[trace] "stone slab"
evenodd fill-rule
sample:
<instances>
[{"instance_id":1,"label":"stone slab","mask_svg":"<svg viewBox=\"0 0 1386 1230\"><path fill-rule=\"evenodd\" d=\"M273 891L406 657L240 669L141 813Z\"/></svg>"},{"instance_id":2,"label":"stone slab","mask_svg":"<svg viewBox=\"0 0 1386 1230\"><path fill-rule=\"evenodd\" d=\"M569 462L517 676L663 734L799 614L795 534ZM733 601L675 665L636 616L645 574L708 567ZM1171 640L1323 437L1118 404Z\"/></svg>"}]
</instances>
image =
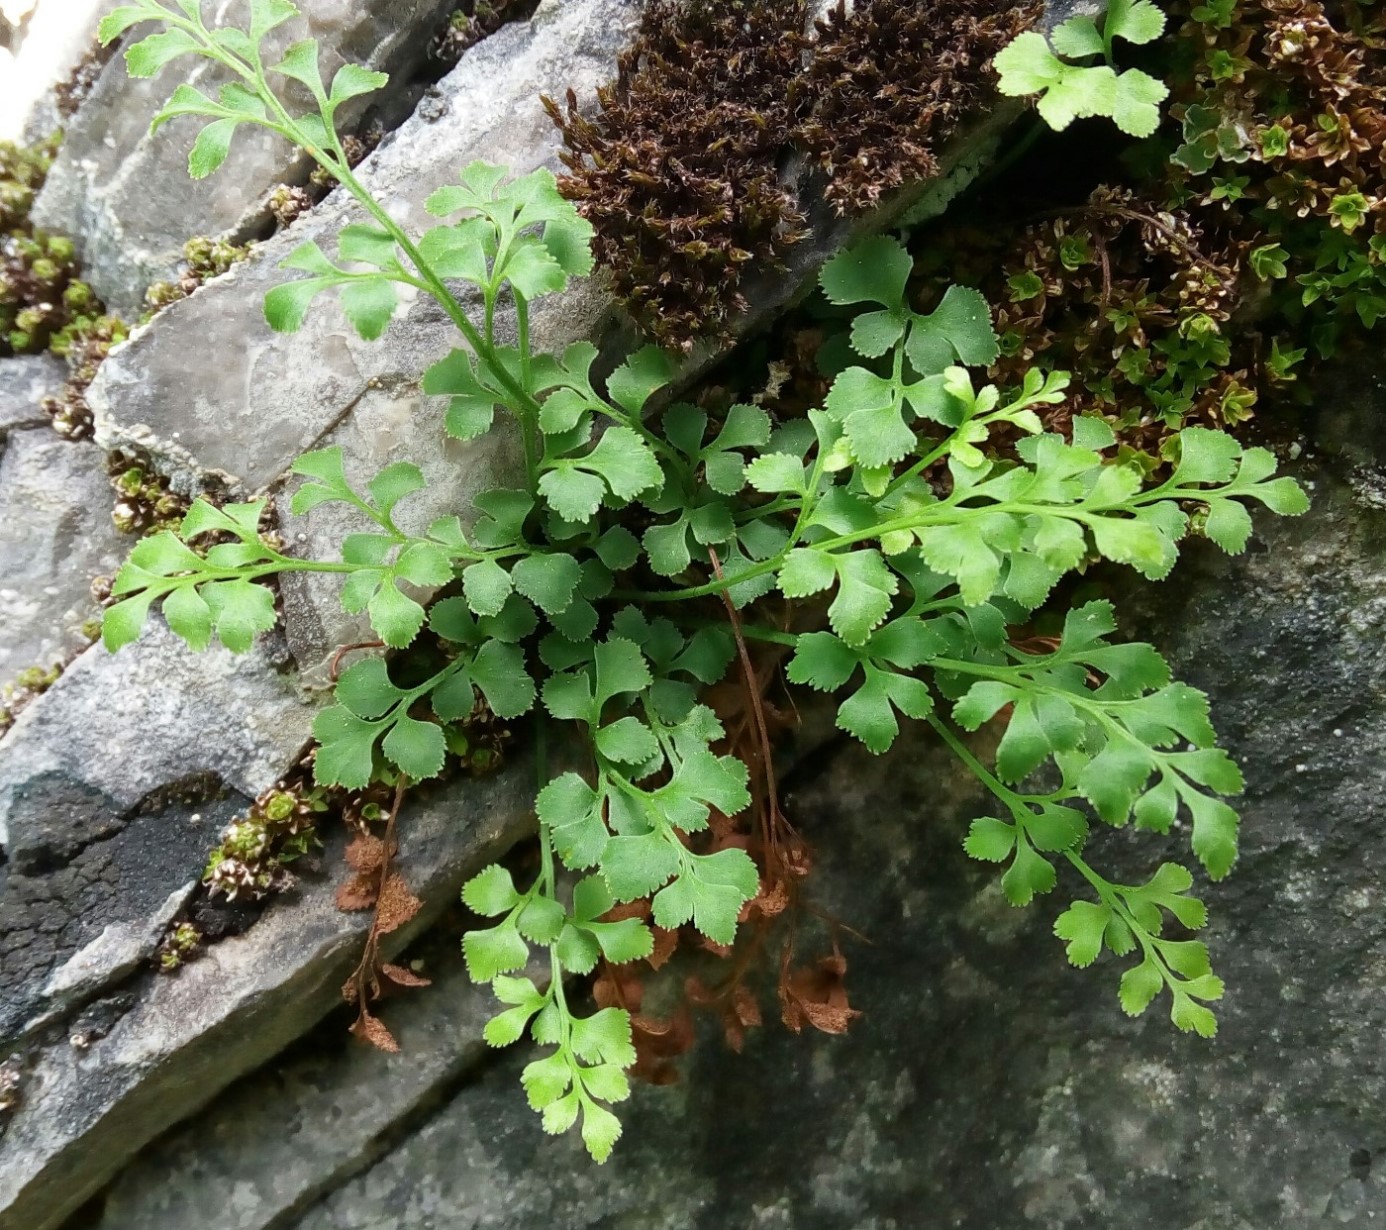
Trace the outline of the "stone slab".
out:
<instances>
[{"instance_id":1,"label":"stone slab","mask_svg":"<svg viewBox=\"0 0 1386 1230\"><path fill-rule=\"evenodd\" d=\"M335 907L333 883L318 879L277 904L246 934L221 940L172 979L149 975L152 981L106 1035L84 1050L60 1042L31 1057L24 1084L25 1096L0 1142L0 1226L7 1230L54 1230L155 1137L214 1098L229 1085L273 1057L340 1003L340 986L358 957L370 914L343 913ZM418 916L381 945L388 956L436 919L473 872L532 828L533 765L521 759L496 776L422 796L401 816L399 868L425 903ZM340 867L342 837L329 843L327 864Z\"/></svg>"},{"instance_id":2,"label":"stone slab","mask_svg":"<svg viewBox=\"0 0 1386 1230\"><path fill-rule=\"evenodd\" d=\"M0 681L7 682L27 666L52 666L89 641L81 625L100 613L91 593L91 583L98 575L113 575L133 542L117 530L110 514L115 501L107 474L105 452L90 442L65 440L45 425L9 433L0 456Z\"/></svg>"},{"instance_id":3,"label":"stone slab","mask_svg":"<svg viewBox=\"0 0 1386 1230\"><path fill-rule=\"evenodd\" d=\"M50 421L40 406L44 396L57 393L64 384L67 374L66 365L60 360L48 355L6 358L0 361L0 452L3 452L4 437L14 430L45 425Z\"/></svg>"},{"instance_id":4,"label":"stone slab","mask_svg":"<svg viewBox=\"0 0 1386 1230\"><path fill-rule=\"evenodd\" d=\"M260 649L240 658L218 649L193 655L155 618L140 641L112 657L97 645L76 659L52 688L25 710L0 744L0 1009L0 1040L13 1038L25 1023L54 1006L42 988L53 970L112 926L128 924L141 934L175 889L198 878L219 828L282 775L308 741L313 712Z\"/></svg>"},{"instance_id":5,"label":"stone slab","mask_svg":"<svg viewBox=\"0 0 1386 1230\"><path fill-rule=\"evenodd\" d=\"M186 156L201 122L196 117L177 119L153 137L148 125L178 83L187 82L214 96L226 71L209 61L178 60L151 79L129 79L121 55L107 63L90 95L68 129L64 146L34 207L37 225L75 237L86 279L113 310L137 318L149 283L172 276L187 238L231 231L271 185L294 177L300 159L288 144L263 129L242 128L225 166L204 181L191 181L186 172ZM311 36L321 42L325 80L346 60L404 76L425 57L430 36L452 6L444 0L298 0L302 16L271 33L266 42L267 64L292 42ZM241 0L217 0L203 8L208 25L244 20ZM371 102L357 99L340 113L349 125ZM125 36L126 43L153 29L141 26Z\"/></svg>"}]
</instances>

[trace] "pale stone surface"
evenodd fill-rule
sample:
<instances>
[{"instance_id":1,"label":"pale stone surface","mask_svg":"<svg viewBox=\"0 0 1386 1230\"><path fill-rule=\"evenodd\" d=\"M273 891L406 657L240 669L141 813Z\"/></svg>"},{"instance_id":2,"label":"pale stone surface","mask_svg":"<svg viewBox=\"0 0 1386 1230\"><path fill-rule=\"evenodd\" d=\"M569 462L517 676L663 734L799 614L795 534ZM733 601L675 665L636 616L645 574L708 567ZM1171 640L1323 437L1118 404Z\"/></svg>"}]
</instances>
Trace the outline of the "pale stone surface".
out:
<instances>
[{"instance_id":1,"label":"pale stone surface","mask_svg":"<svg viewBox=\"0 0 1386 1230\"><path fill-rule=\"evenodd\" d=\"M98 644L78 658L42 700L26 709L6 738L0 764L0 840L10 849L20 848L31 832L22 819L29 785L44 774L61 774L100 791L121 805L131 808L168 783L209 775L244 793L254 794L280 774L306 739L312 711L295 693L290 679L277 674L263 648L236 656L218 646L194 654L156 618L151 618L140 641L112 656Z\"/></svg>"},{"instance_id":2,"label":"pale stone surface","mask_svg":"<svg viewBox=\"0 0 1386 1230\"><path fill-rule=\"evenodd\" d=\"M118 1179L104 1203L99 1230L255 1230L308 1207L387 1149L390 1133L416 1115L443 1089L461 1081L489 1053L480 1032L494 1010L488 991L469 983L455 939L448 939L446 949L422 967L434 984L383 1007L382 1018L398 1039L401 1053L390 1055L363 1045L348 1036L341 1014L334 1015L289 1055L276 1062L273 1105L267 1105L259 1077L227 1092L196 1122L196 1131L181 1130L148 1148ZM326 1122L334 1126L326 1133L314 1127Z\"/></svg>"},{"instance_id":3,"label":"pale stone surface","mask_svg":"<svg viewBox=\"0 0 1386 1230\"><path fill-rule=\"evenodd\" d=\"M89 590L94 577L114 573L133 541L116 530L111 517L113 499L103 451L91 443L65 440L45 425L10 433L0 456L0 683L31 665L49 666L85 643L80 626L100 612Z\"/></svg>"},{"instance_id":4,"label":"pale stone surface","mask_svg":"<svg viewBox=\"0 0 1386 1230\"><path fill-rule=\"evenodd\" d=\"M181 81L213 94L226 77L209 61L178 60L152 79L130 79L119 55L110 62L70 128L61 153L36 204L33 218L41 226L76 237L85 276L111 308L137 316L147 285L172 274L187 238L231 231L267 188L295 174L296 153L268 131L245 126L238 134L229 160L215 175L194 183L186 173L187 152L201 123L197 118L179 118L151 138L149 122ZM265 44L267 64L292 42L311 36L321 42L325 80L346 60L405 76L424 57L430 35L451 6L443 0L298 0L302 16L273 32ZM208 25L243 21L242 0L217 0L203 8ZM370 103L356 99L340 113L347 124ZM126 43L153 29L139 26L126 36Z\"/></svg>"}]
</instances>

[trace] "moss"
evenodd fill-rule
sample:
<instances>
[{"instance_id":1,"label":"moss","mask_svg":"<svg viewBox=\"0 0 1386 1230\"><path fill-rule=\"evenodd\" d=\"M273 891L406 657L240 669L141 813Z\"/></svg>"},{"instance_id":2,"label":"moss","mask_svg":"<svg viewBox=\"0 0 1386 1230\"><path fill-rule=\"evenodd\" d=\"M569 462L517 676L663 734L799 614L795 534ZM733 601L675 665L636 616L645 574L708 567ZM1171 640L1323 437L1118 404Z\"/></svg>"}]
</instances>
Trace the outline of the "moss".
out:
<instances>
[{"instance_id":1,"label":"moss","mask_svg":"<svg viewBox=\"0 0 1386 1230\"><path fill-rule=\"evenodd\" d=\"M780 180L780 161L808 110L802 66L808 40L796 34L808 22L804 0L696 0L686 4L657 0L647 9L637 41L619 61L617 81L599 92L600 115L592 122L582 116L570 91L565 110L546 98L545 103L564 135L570 172L562 186L596 228L595 255L611 272L615 292L650 333L668 345L686 348L699 336L727 336L730 317L746 308L741 285L747 270L779 267L791 247L806 236L804 213L796 194Z\"/></svg>"},{"instance_id":2,"label":"moss","mask_svg":"<svg viewBox=\"0 0 1386 1230\"><path fill-rule=\"evenodd\" d=\"M85 397L86 391L94 379L99 366L113 347L127 339L129 330L121 318L109 315L79 316L69 323L52 339L49 350L68 361L69 375L61 394L44 397L42 405L59 434L71 439L86 439L93 433L93 416Z\"/></svg>"},{"instance_id":3,"label":"moss","mask_svg":"<svg viewBox=\"0 0 1386 1230\"><path fill-rule=\"evenodd\" d=\"M203 942L203 933L193 922L184 921L175 924L163 938L156 955L159 971L165 973L173 973L189 961L195 954Z\"/></svg>"},{"instance_id":4,"label":"moss","mask_svg":"<svg viewBox=\"0 0 1386 1230\"><path fill-rule=\"evenodd\" d=\"M1042 216L1016 222L1015 188L1027 180L1022 166L996 191L990 210L977 204L918 238L924 301L951 280L977 286L995 306L1005 353L989 375L1010 385L1033 363L1074 373L1069 398L1046 419L1062 431L1075 413L1103 413L1116 427L1129 456L1156 469L1167 438L1190 422L1232 428L1249 420L1266 392L1292 387L1301 365L1360 341L1386 310L1386 66L1378 50L1386 18L1372 8L1329 10L1315 0L1246 0L1185 9L1166 76L1174 84L1171 117L1162 130L1109 170L1110 180L1071 204L1029 197ZM1031 184L1044 165L1042 151L1029 171Z\"/></svg>"},{"instance_id":5,"label":"moss","mask_svg":"<svg viewBox=\"0 0 1386 1230\"><path fill-rule=\"evenodd\" d=\"M59 147L58 136L28 147L0 141L0 356L37 353L53 348L71 323L101 311L101 306L90 286L80 280L73 242L37 229L31 224L30 211Z\"/></svg>"},{"instance_id":6,"label":"moss","mask_svg":"<svg viewBox=\"0 0 1386 1230\"><path fill-rule=\"evenodd\" d=\"M7 732L25 708L54 685L61 676L65 663L56 662L48 666L32 666L20 671L13 680L0 689L0 737Z\"/></svg>"},{"instance_id":7,"label":"moss","mask_svg":"<svg viewBox=\"0 0 1386 1230\"><path fill-rule=\"evenodd\" d=\"M521 18L533 10L535 0L469 0L468 4L453 10L430 46L430 56L446 65L455 65L463 53L494 32L507 22Z\"/></svg>"},{"instance_id":8,"label":"moss","mask_svg":"<svg viewBox=\"0 0 1386 1230\"><path fill-rule=\"evenodd\" d=\"M932 177L939 169L937 153L993 93L989 65L994 54L1037 19L1041 6L1033 2L1001 6L969 0L936 0L926 6L911 0L864 0L849 13L843 0L819 25L815 52L808 71L808 88L816 103L797 136L826 177L825 195L840 215L864 212L906 184Z\"/></svg>"},{"instance_id":9,"label":"moss","mask_svg":"<svg viewBox=\"0 0 1386 1230\"><path fill-rule=\"evenodd\" d=\"M226 240L199 236L189 239L184 245L182 261L177 282L157 281L147 289L145 297L146 310L140 323L146 323L167 306L191 295L203 284L230 271L235 265L246 260L251 253L253 245L237 245Z\"/></svg>"},{"instance_id":10,"label":"moss","mask_svg":"<svg viewBox=\"0 0 1386 1230\"><path fill-rule=\"evenodd\" d=\"M166 477L158 473L144 457L128 449L117 449L108 456L108 471L117 498L112 514L115 527L123 533L144 535L178 527L188 509L189 500L170 491Z\"/></svg>"},{"instance_id":11,"label":"moss","mask_svg":"<svg viewBox=\"0 0 1386 1230\"><path fill-rule=\"evenodd\" d=\"M299 776L281 782L256 800L246 815L223 830L221 843L211 854L202 878L211 895L223 894L232 901L243 894L258 899L291 886L293 879L288 864L308 853L317 843L317 817L328 810L325 790L311 786L305 777Z\"/></svg>"},{"instance_id":12,"label":"moss","mask_svg":"<svg viewBox=\"0 0 1386 1230\"><path fill-rule=\"evenodd\" d=\"M741 285L749 269L775 268L806 234L806 205L783 171L796 150L822 171L826 196L840 213L859 213L904 184L935 173L938 151L989 93L989 57L1036 17L1037 7L992 0L947 0L924 8L907 0L860 0L849 14L844 4L807 35L808 10L803 0L660 0L648 7L636 44L619 60L617 80L599 93L600 114L592 120L581 115L571 92L565 108L544 100L567 145L565 190L596 228L596 256L611 272L615 291L645 328L664 344L687 349L700 337L729 337L731 319L746 307Z\"/></svg>"}]
</instances>

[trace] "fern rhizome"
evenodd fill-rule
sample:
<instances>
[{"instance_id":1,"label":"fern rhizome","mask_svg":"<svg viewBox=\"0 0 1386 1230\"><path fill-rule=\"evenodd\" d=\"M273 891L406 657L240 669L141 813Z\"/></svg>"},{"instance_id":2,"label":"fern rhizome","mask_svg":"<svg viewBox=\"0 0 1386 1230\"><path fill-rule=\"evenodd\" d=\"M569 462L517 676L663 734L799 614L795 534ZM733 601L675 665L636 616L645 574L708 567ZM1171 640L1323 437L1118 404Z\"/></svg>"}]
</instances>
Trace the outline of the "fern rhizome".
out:
<instances>
[{"instance_id":1,"label":"fern rhizome","mask_svg":"<svg viewBox=\"0 0 1386 1230\"><path fill-rule=\"evenodd\" d=\"M425 483L414 464L395 463L369 478L347 474L336 448L301 456L295 513L332 501L353 508L362 525L330 560L291 557L260 532L265 502L193 504L179 528L145 537L117 577L103 635L111 652L137 638L152 606L189 645L243 651L276 621L270 577L299 570L341 574L344 609L366 613L384 648L437 644L430 671L402 676L383 656L356 660L315 722L317 782L346 789L426 780L442 771L452 731L483 701L501 719L534 712L538 748L561 727L586 737L586 765L538 783L539 858L532 875L490 865L466 885L465 905L491 922L464 937L467 968L501 1003L484 1034L497 1047L529 1035L547 1052L523 1070L524 1091L550 1133L575 1126L598 1161L613 1150L635 1050L625 1007L582 1008L574 978L650 956L656 936L690 926L715 946L732 945L749 904L779 889L763 848L786 830L765 755L741 755L708 699L723 678L744 681L765 732L748 645L777 646L790 684L838 696L837 726L880 754L909 719L947 745L995 798L994 814L973 821L966 851L1002 867L1003 892L1017 907L1056 887L1060 870L1081 892L1054 924L1074 965L1090 965L1104 948L1124 960L1119 1002L1134 1015L1164 995L1175 1026L1210 1036L1221 987L1202 942L1176 937L1206 921L1187 868L1165 862L1140 884L1111 881L1090 863L1090 819L1164 833L1185 817L1195 860L1218 880L1236 860L1238 768L1216 744L1204 695L1177 681L1151 645L1115 642L1112 608L1100 600L1069 609L1055 638L1018 635L1066 575L1100 558L1164 578L1192 528L1231 553L1247 545L1253 503L1297 515L1307 500L1269 453L1202 426L1172 436L1161 478L1117 457L1113 429L1098 415L1076 417L1067 435L1045 432L1039 412L1064 402L1068 374L1029 368L1008 388L975 379L999 357L990 307L977 291L953 285L926 314L906 294L913 258L895 237L866 238L822 267L821 295L851 317L849 359L818 409L778 422L761 406L647 408L676 370L657 347L636 350L603 382L592 374L597 348L581 342L553 355L530 346L530 304L591 273L593 230L545 170L518 177L476 162L428 198L435 228L408 235L353 173L333 118L345 100L383 87L385 76L347 64L325 85L311 39L264 64L261 40L297 14L288 0L250 0L248 28L207 28L197 0L136 0L105 19L106 42L144 21L160 27L126 51L130 73L148 77L183 55L213 59L232 75L215 99L181 84L153 126L183 115L207 117L189 158L196 178L217 170L239 125L260 125L301 147L357 200L369 220L342 229L334 255L306 242L283 263L298 275L266 296L269 327L291 332L328 290L363 339L388 329L402 288L434 297L456 327L457 347L421 376L425 393L450 397L445 430L463 441L492 431L498 411L518 424L525 485L487 492L417 536L401 530L394 511ZM1141 0L1110 7L1104 28L1083 17L1052 41L1025 33L1000 62L1007 93L1043 91L1046 119L1105 113L1133 132L1149 130L1162 86L1110 68L1113 39L1143 42L1159 33L1158 11ZM725 841L727 819L756 808L767 840ZM1005 733L985 758L965 737L993 720ZM508 299L518 326L514 345L496 336L497 306ZM297 115L277 86L305 86L317 106ZM485 309L474 320L449 287L476 287ZM449 594L425 609L400 583Z\"/></svg>"}]
</instances>

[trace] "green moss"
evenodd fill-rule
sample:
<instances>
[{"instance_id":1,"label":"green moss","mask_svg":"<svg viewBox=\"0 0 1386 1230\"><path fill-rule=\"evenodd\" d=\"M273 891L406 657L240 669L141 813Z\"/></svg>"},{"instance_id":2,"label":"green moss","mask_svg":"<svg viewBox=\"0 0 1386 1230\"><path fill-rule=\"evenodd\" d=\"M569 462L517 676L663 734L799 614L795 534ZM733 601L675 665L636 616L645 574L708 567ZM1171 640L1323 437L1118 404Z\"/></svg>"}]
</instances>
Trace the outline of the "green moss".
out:
<instances>
[{"instance_id":1,"label":"green moss","mask_svg":"<svg viewBox=\"0 0 1386 1230\"><path fill-rule=\"evenodd\" d=\"M103 309L92 288L80 280L74 243L66 237L51 235L34 227L29 213L56 155L60 139L56 136L28 147L0 141L0 356L39 353L47 349L63 355L64 335L79 322L99 316Z\"/></svg>"},{"instance_id":2,"label":"green moss","mask_svg":"<svg viewBox=\"0 0 1386 1230\"><path fill-rule=\"evenodd\" d=\"M62 674L64 664L56 662L48 666L31 666L20 671L13 680L0 689L0 737L7 732L25 708L55 684Z\"/></svg>"}]
</instances>

